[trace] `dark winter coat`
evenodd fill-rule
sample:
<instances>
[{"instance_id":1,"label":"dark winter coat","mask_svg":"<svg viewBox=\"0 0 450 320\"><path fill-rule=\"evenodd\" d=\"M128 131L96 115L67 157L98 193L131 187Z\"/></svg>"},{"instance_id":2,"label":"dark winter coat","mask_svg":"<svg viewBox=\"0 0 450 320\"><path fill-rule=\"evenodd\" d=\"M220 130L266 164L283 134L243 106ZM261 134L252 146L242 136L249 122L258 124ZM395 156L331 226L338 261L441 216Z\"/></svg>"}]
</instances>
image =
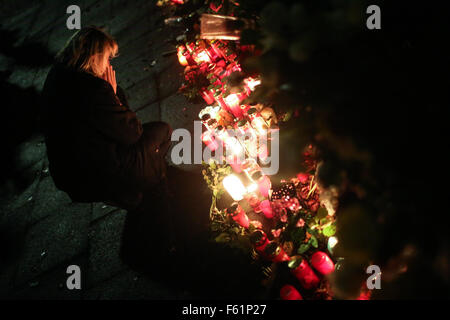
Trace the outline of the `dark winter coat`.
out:
<instances>
[{"instance_id":1,"label":"dark winter coat","mask_svg":"<svg viewBox=\"0 0 450 320\"><path fill-rule=\"evenodd\" d=\"M74 201L88 202L93 201L120 201L120 199L132 199L138 194L141 187L138 180L142 177L136 167L149 145L142 142L143 128L140 121L126 103L115 94L111 85L106 81L88 73L75 71L59 65L55 65L48 74L43 91L43 128L45 133L50 172L57 187L67 192ZM154 161L146 161L146 166L154 166L150 170L150 180L155 176L155 181L146 182L156 183L159 158Z\"/></svg>"}]
</instances>

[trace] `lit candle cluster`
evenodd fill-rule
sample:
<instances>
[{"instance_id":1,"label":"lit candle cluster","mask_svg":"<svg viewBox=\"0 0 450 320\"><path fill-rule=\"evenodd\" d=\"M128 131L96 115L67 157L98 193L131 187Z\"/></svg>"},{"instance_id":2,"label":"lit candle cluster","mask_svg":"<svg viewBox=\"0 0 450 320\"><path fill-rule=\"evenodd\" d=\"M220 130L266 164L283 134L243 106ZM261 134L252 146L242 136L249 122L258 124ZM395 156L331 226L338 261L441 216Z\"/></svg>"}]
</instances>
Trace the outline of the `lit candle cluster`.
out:
<instances>
[{"instance_id":1,"label":"lit candle cluster","mask_svg":"<svg viewBox=\"0 0 450 320\"><path fill-rule=\"evenodd\" d=\"M221 40L204 40L178 45L177 52L179 63L185 67L185 78L187 82L182 89L195 87L195 93L203 98L207 106L200 111L199 116L204 128L201 138L203 143L214 153L223 145L227 151L222 160L232 167L233 173L226 176L221 180L222 186L234 201L223 212L229 217L228 221L239 225L250 237L254 249L263 259L275 263L289 263L292 273L304 289L311 290L319 287L321 279L334 271L334 262L325 252L317 250L311 255L295 256L293 245L289 248L280 236L288 224L288 214L295 217L302 208L314 214L319 209L319 199L313 183L313 175L304 173L298 174L295 182L285 182L280 188L273 188L270 178L264 172L256 159L264 159L268 157L269 151L266 144L260 143L260 137L267 138L275 130L279 130L277 116L270 106L244 104L244 100L262 83L257 77L248 77L243 80L240 92L228 93L227 78L233 73L242 71L239 61L239 44ZM282 299L291 300L300 300L304 298L293 285L285 285L280 292ZM260 222L250 221L249 214L256 215L278 230L273 230ZM328 250L330 254L337 242L336 237L329 237ZM307 228L303 219L296 219L295 228Z\"/></svg>"}]
</instances>

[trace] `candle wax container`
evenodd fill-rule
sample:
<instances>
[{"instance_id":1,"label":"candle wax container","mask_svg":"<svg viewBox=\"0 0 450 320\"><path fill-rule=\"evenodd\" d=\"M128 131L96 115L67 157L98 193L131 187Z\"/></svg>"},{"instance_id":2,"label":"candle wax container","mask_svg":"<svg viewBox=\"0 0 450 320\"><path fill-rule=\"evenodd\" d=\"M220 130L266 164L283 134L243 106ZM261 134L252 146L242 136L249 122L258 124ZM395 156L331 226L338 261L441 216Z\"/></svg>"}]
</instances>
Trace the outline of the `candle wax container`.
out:
<instances>
[{"instance_id":1,"label":"candle wax container","mask_svg":"<svg viewBox=\"0 0 450 320\"><path fill-rule=\"evenodd\" d=\"M214 94L212 90L203 90L202 92L201 90L201 95L203 99L204 99L207 104L213 104L215 102L214 95Z\"/></svg>"},{"instance_id":2,"label":"candle wax container","mask_svg":"<svg viewBox=\"0 0 450 320\"><path fill-rule=\"evenodd\" d=\"M186 49L184 46L179 46L177 49L177 55L179 62L182 66L187 66L189 64L186 55L185 57Z\"/></svg>"},{"instance_id":3,"label":"candle wax container","mask_svg":"<svg viewBox=\"0 0 450 320\"><path fill-rule=\"evenodd\" d=\"M234 201L239 201L243 199L245 194L248 192L239 178L233 174L230 174L223 179L222 183L225 189L230 195L232 197Z\"/></svg>"},{"instance_id":4,"label":"candle wax container","mask_svg":"<svg viewBox=\"0 0 450 320\"><path fill-rule=\"evenodd\" d=\"M265 250L265 254L266 254L268 258L274 262L283 262L288 261L291 259L290 258L284 250L275 242L269 242L266 246Z\"/></svg>"},{"instance_id":5,"label":"candle wax container","mask_svg":"<svg viewBox=\"0 0 450 320\"><path fill-rule=\"evenodd\" d=\"M255 213L257 213L261 212L261 210L259 206L260 205L260 201L256 193L254 192L250 192L252 193L247 193L245 196L245 198L250 206L251 206Z\"/></svg>"},{"instance_id":6,"label":"candle wax container","mask_svg":"<svg viewBox=\"0 0 450 320\"><path fill-rule=\"evenodd\" d=\"M258 184L258 188L261 195L266 198L269 196L269 192L272 186L271 183L270 178L267 176L263 175L262 171L255 171L251 176L251 180Z\"/></svg>"},{"instance_id":7,"label":"candle wax container","mask_svg":"<svg viewBox=\"0 0 450 320\"><path fill-rule=\"evenodd\" d=\"M241 109L240 106L240 100L238 95L236 94L231 94L226 97L225 98L224 100L227 105L229 110L230 110L234 117L238 119L242 119L243 118L243 114Z\"/></svg>"},{"instance_id":8,"label":"candle wax container","mask_svg":"<svg viewBox=\"0 0 450 320\"><path fill-rule=\"evenodd\" d=\"M302 259L301 263L294 269L291 269L291 271L296 277L299 281L302 286L303 287L308 290L317 287L320 281L316 274L314 272L305 259Z\"/></svg>"},{"instance_id":9,"label":"candle wax container","mask_svg":"<svg viewBox=\"0 0 450 320\"><path fill-rule=\"evenodd\" d=\"M268 199L261 201L260 205L259 206L262 212L266 218L271 219L275 216L274 215L272 208L271 203Z\"/></svg>"},{"instance_id":10,"label":"candle wax container","mask_svg":"<svg viewBox=\"0 0 450 320\"><path fill-rule=\"evenodd\" d=\"M331 259L326 253L321 251L316 251L311 257L311 264L317 271L323 275L327 275L333 272L335 268L334 263Z\"/></svg>"},{"instance_id":11,"label":"candle wax container","mask_svg":"<svg viewBox=\"0 0 450 320\"><path fill-rule=\"evenodd\" d=\"M251 178L252 174L257 171L261 171L261 169L256 160L252 158L247 158L242 164L242 169L251 180Z\"/></svg>"},{"instance_id":12,"label":"candle wax container","mask_svg":"<svg viewBox=\"0 0 450 320\"><path fill-rule=\"evenodd\" d=\"M241 165L242 161L241 161L240 157L239 157L235 155L230 155L226 157L227 164L228 164L232 167L233 171L237 173L241 173L242 172Z\"/></svg>"},{"instance_id":13,"label":"candle wax container","mask_svg":"<svg viewBox=\"0 0 450 320\"><path fill-rule=\"evenodd\" d=\"M282 287L280 291L280 296L282 300L303 300L302 296L301 295L296 288L291 285L286 285Z\"/></svg>"},{"instance_id":14,"label":"candle wax container","mask_svg":"<svg viewBox=\"0 0 450 320\"><path fill-rule=\"evenodd\" d=\"M218 125L218 123L216 119L209 118L209 116L205 115L204 118L208 118L208 120L207 121L203 121L203 123L208 131L212 133L216 131L215 130Z\"/></svg>"},{"instance_id":15,"label":"candle wax container","mask_svg":"<svg viewBox=\"0 0 450 320\"><path fill-rule=\"evenodd\" d=\"M253 244L255 249L259 254L264 255L264 251L268 243L270 242L266 234L263 230L255 230L250 236L250 240Z\"/></svg>"},{"instance_id":16,"label":"candle wax container","mask_svg":"<svg viewBox=\"0 0 450 320\"><path fill-rule=\"evenodd\" d=\"M214 138L213 134L211 132L207 131L205 131L204 133L203 131L201 138L202 140L205 144L211 151L215 151L218 147L218 145Z\"/></svg>"},{"instance_id":17,"label":"candle wax container","mask_svg":"<svg viewBox=\"0 0 450 320\"><path fill-rule=\"evenodd\" d=\"M236 202L235 202L227 209L227 213L231 216L233 220L239 224L241 226L245 228L249 228L249 221L248 217L245 212L240 205Z\"/></svg>"}]
</instances>

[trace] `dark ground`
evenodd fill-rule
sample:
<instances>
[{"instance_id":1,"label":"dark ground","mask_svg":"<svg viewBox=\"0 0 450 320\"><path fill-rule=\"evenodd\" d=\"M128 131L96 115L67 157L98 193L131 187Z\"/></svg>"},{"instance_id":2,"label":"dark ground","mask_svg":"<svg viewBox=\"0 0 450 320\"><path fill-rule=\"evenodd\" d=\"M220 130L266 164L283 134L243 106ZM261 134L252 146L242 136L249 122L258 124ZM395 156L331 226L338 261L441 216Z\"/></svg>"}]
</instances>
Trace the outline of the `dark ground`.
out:
<instances>
[{"instance_id":1,"label":"dark ground","mask_svg":"<svg viewBox=\"0 0 450 320\"><path fill-rule=\"evenodd\" d=\"M160 120L167 122L174 128L187 128L192 131L193 122L202 106L188 103L184 96L177 93L182 78L179 74L182 70L174 54L165 54L175 48L172 41L178 35L164 25L164 17L153 1L95 0L19 1L0 1L0 80L2 96L2 136L7 138L2 155L0 215L0 298L63 299L169 299L255 296L238 288L244 274L239 264L248 265L238 256L230 256L206 244L201 226L207 222L210 202L210 196L197 167L185 166L172 180L182 194L176 196L182 202L174 204L178 223L190 238L194 234L200 235L195 245L188 241L184 259L172 260L154 256L151 249L159 245L149 230L158 226L158 220L152 215L161 210L156 203L153 212L131 217L124 210L101 203L73 203L64 192L57 190L49 173L45 147L38 125L39 96L53 56L64 44L73 32L66 28L66 7L72 4L80 5L83 25L105 25L118 42L120 55L113 63L119 84L126 90L131 108L137 112L143 123ZM66 268L73 264L80 266L82 273L82 290L66 290ZM122 251L129 261L123 261L120 256ZM198 172L193 177L190 172Z\"/></svg>"}]
</instances>

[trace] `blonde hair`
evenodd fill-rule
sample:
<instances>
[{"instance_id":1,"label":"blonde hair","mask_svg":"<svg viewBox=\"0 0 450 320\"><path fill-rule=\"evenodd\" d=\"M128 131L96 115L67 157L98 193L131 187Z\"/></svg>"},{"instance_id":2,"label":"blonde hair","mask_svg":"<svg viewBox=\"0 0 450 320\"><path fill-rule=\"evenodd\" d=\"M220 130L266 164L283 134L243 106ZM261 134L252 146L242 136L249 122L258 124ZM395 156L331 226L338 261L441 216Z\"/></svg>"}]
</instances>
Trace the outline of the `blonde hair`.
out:
<instances>
[{"instance_id":1,"label":"blonde hair","mask_svg":"<svg viewBox=\"0 0 450 320\"><path fill-rule=\"evenodd\" d=\"M113 57L117 56L118 48L117 43L112 36L107 33L104 29L94 26L90 26L81 29L74 34L68 41L61 51L56 56L56 61L68 67L74 68L77 70L91 73L97 76L101 76L102 71L100 62L104 55L109 53Z\"/></svg>"}]
</instances>

